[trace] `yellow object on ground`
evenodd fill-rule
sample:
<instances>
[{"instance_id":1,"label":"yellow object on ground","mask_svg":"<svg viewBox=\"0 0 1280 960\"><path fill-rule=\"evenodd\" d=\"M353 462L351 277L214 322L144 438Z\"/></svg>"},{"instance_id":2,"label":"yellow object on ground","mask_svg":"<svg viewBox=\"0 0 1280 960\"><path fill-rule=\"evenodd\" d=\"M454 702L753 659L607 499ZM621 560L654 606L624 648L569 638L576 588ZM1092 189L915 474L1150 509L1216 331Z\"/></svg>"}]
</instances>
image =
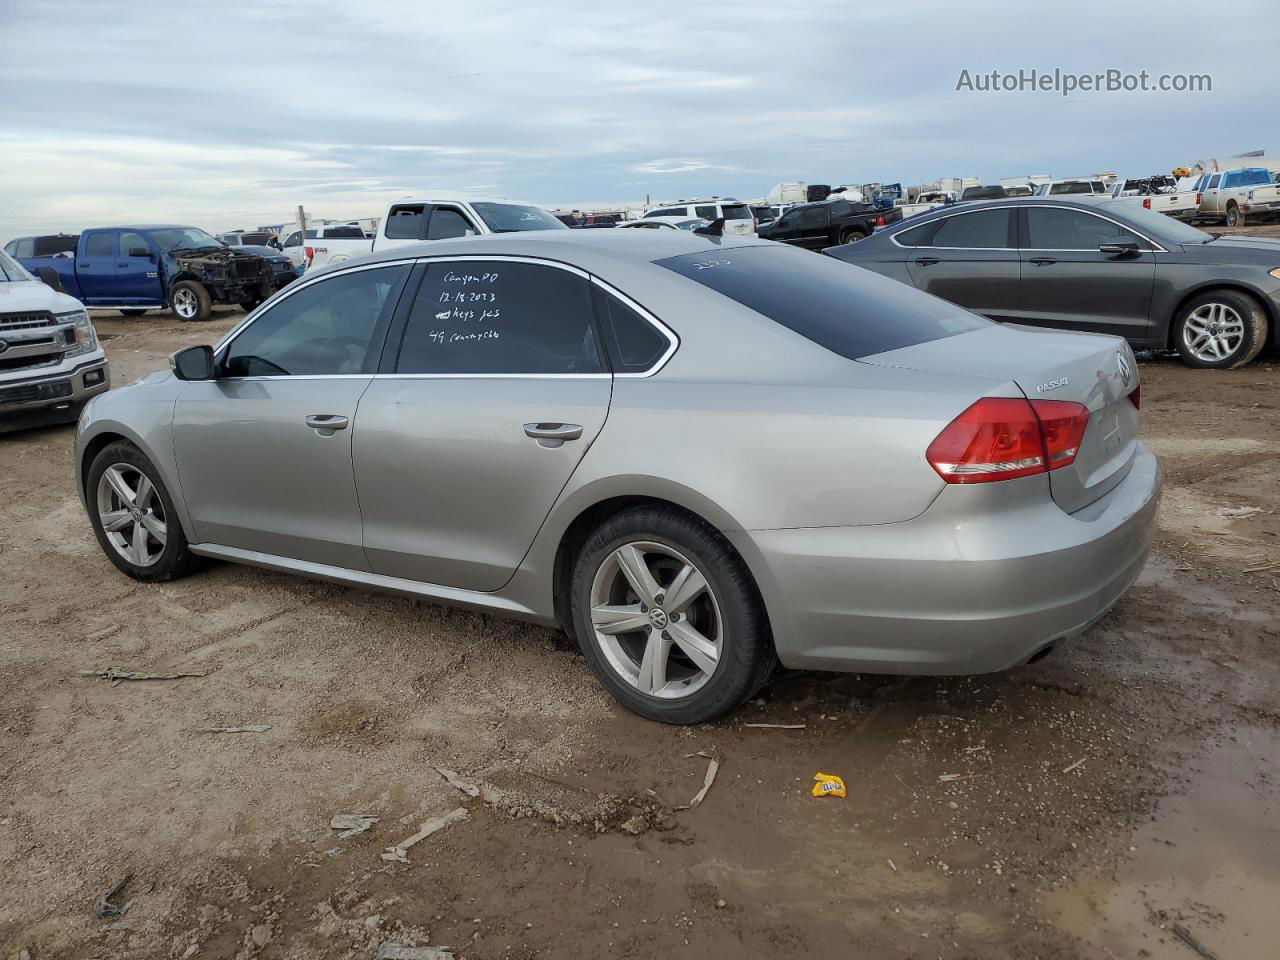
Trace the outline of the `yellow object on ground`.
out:
<instances>
[{"instance_id":1,"label":"yellow object on ground","mask_svg":"<svg viewBox=\"0 0 1280 960\"><path fill-rule=\"evenodd\" d=\"M847 796L845 783L840 776L818 772L814 777L815 782L811 792L813 797L833 796L843 798Z\"/></svg>"}]
</instances>

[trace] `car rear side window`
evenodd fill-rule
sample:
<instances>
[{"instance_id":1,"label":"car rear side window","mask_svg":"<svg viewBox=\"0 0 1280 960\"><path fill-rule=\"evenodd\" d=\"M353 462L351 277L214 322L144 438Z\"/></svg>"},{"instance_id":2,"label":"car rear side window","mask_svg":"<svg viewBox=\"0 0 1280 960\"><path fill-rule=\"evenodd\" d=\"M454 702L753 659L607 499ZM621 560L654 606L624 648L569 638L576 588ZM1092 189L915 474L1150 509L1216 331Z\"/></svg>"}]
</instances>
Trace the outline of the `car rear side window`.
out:
<instances>
[{"instance_id":1,"label":"car rear side window","mask_svg":"<svg viewBox=\"0 0 1280 960\"><path fill-rule=\"evenodd\" d=\"M587 278L576 273L543 264L488 260L431 263L416 295L394 368L397 373L443 375L594 374L604 372L594 331L592 299Z\"/></svg>"},{"instance_id":2,"label":"car rear side window","mask_svg":"<svg viewBox=\"0 0 1280 960\"><path fill-rule=\"evenodd\" d=\"M718 218L717 207L713 204L709 205L699 205L694 208L695 216L710 220L714 220Z\"/></svg>"},{"instance_id":3,"label":"car rear side window","mask_svg":"<svg viewBox=\"0 0 1280 960\"><path fill-rule=\"evenodd\" d=\"M1096 251L1101 243L1130 242L1137 243L1140 249L1148 249L1149 245L1143 238L1111 221L1095 215L1071 209L1033 206L1027 208L1028 249L1051 250L1083 250Z\"/></svg>"},{"instance_id":4,"label":"car rear side window","mask_svg":"<svg viewBox=\"0 0 1280 960\"><path fill-rule=\"evenodd\" d=\"M936 222L931 222L893 234L894 241L905 247L927 246L931 235L936 226Z\"/></svg>"},{"instance_id":5,"label":"car rear side window","mask_svg":"<svg viewBox=\"0 0 1280 960\"><path fill-rule=\"evenodd\" d=\"M229 377L355 375L374 371L382 337L410 268L407 264L344 272L309 284L267 308L231 342L222 361L225 374Z\"/></svg>"},{"instance_id":6,"label":"car rear side window","mask_svg":"<svg viewBox=\"0 0 1280 960\"><path fill-rule=\"evenodd\" d=\"M85 240L85 256L110 257L115 255L115 233L105 232L91 233Z\"/></svg>"},{"instance_id":7,"label":"car rear side window","mask_svg":"<svg viewBox=\"0 0 1280 960\"><path fill-rule=\"evenodd\" d=\"M420 204L392 206L386 222L384 234L388 239L419 239L424 211L424 205Z\"/></svg>"},{"instance_id":8,"label":"car rear side window","mask_svg":"<svg viewBox=\"0 0 1280 960\"><path fill-rule=\"evenodd\" d=\"M935 228L928 242L916 245L943 248L980 249L996 249L1013 247L1009 237L1009 208L1001 208L951 216L934 222Z\"/></svg>"},{"instance_id":9,"label":"car rear side window","mask_svg":"<svg viewBox=\"0 0 1280 960\"><path fill-rule=\"evenodd\" d=\"M6 248L11 254L19 258L30 258L34 257L34 238L23 238L10 245L13 249Z\"/></svg>"},{"instance_id":10,"label":"car rear side window","mask_svg":"<svg viewBox=\"0 0 1280 960\"><path fill-rule=\"evenodd\" d=\"M640 373L648 371L661 359L671 345L669 338L637 311L617 297L597 287L595 292L609 358L615 373Z\"/></svg>"},{"instance_id":11,"label":"car rear side window","mask_svg":"<svg viewBox=\"0 0 1280 960\"><path fill-rule=\"evenodd\" d=\"M782 245L740 247L678 256L656 261L661 266L732 299L841 356L855 359L987 327L991 322L940 299L927 296L907 285L854 267L837 259Z\"/></svg>"}]
</instances>

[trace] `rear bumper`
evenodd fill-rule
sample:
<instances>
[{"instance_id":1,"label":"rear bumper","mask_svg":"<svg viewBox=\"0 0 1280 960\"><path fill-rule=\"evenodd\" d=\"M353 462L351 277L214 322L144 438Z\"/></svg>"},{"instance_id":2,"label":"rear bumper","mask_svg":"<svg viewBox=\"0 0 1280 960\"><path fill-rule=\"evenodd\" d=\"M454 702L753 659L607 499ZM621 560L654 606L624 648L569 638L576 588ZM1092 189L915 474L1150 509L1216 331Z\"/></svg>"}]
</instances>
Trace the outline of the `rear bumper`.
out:
<instances>
[{"instance_id":1,"label":"rear bumper","mask_svg":"<svg viewBox=\"0 0 1280 960\"><path fill-rule=\"evenodd\" d=\"M769 613L781 662L791 668L909 674L964 674L997 671L1020 664L1053 644L1076 635L1105 614L1141 573L1154 536L1162 476L1157 459L1141 445L1125 479L1106 495L1075 514L1066 514L1049 499L1046 477L964 487L947 487L927 512L911 521L874 526L737 532L729 535L756 575Z\"/></svg>"},{"instance_id":2,"label":"rear bumper","mask_svg":"<svg viewBox=\"0 0 1280 960\"><path fill-rule=\"evenodd\" d=\"M109 389L109 368L105 356L78 358L79 363L72 368L16 380L0 380L0 432L53 423L74 421L85 402L92 397Z\"/></svg>"}]
</instances>

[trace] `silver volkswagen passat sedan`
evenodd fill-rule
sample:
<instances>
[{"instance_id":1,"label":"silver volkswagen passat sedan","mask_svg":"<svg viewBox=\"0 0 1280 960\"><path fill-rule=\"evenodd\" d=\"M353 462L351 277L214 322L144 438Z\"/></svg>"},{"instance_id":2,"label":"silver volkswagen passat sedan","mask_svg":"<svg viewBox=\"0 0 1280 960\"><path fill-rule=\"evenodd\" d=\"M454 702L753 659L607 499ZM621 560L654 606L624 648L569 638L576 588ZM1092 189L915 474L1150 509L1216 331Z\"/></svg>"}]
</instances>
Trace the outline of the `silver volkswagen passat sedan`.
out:
<instances>
[{"instance_id":1,"label":"silver volkswagen passat sedan","mask_svg":"<svg viewBox=\"0 0 1280 960\"><path fill-rule=\"evenodd\" d=\"M997 671L1035 659L1100 618L1141 572L1153 534L1162 473L1140 440L1138 369L1119 337L1003 327L903 284L835 260L767 241L664 231L552 231L415 244L307 275L257 308L219 343L176 352L168 370L93 399L77 427L75 478L102 550L121 571L144 582L182 577L207 556L559 625L576 636L597 678L624 705L648 718L677 723L701 722L728 711L758 690L774 666L918 675Z\"/></svg>"}]
</instances>

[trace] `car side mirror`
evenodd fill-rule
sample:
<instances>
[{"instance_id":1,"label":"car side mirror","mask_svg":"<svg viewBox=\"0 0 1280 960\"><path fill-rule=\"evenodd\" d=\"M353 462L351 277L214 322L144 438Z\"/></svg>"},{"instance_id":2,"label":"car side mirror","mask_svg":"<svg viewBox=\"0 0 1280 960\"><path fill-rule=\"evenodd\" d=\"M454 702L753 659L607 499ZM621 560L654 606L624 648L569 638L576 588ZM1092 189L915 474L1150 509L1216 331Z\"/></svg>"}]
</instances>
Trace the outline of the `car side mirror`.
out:
<instances>
[{"instance_id":1,"label":"car side mirror","mask_svg":"<svg viewBox=\"0 0 1280 960\"><path fill-rule=\"evenodd\" d=\"M40 266L35 268L34 272L37 277L48 286L54 290L61 293L65 291L59 275L54 268L47 266Z\"/></svg>"},{"instance_id":2,"label":"car side mirror","mask_svg":"<svg viewBox=\"0 0 1280 960\"><path fill-rule=\"evenodd\" d=\"M206 381L215 379L213 348L207 345L197 345L178 351L170 356L170 367L177 379L184 381Z\"/></svg>"},{"instance_id":3,"label":"car side mirror","mask_svg":"<svg viewBox=\"0 0 1280 960\"><path fill-rule=\"evenodd\" d=\"M1101 243L1098 248L1099 252L1112 257L1124 257L1137 256L1140 251L1137 243L1132 241L1118 241L1120 242Z\"/></svg>"},{"instance_id":4,"label":"car side mirror","mask_svg":"<svg viewBox=\"0 0 1280 960\"><path fill-rule=\"evenodd\" d=\"M142 247L133 247L128 249L127 254L130 257L145 258L150 259L151 254L149 249Z\"/></svg>"}]
</instances>

